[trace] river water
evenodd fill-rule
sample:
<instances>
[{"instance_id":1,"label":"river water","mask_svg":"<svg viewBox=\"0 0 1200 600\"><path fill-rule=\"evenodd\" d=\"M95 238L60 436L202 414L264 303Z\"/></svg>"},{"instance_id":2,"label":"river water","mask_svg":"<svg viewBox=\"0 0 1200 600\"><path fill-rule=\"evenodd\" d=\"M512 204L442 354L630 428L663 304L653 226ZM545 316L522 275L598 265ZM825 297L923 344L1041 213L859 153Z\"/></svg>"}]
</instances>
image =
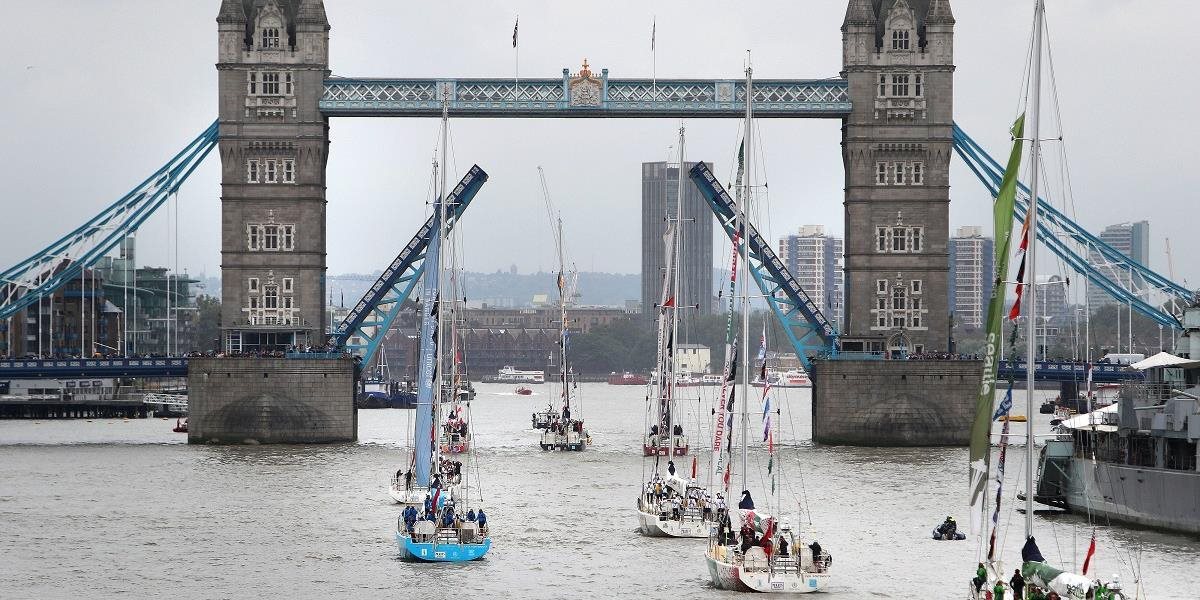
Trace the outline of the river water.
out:
<instances>
[{"instance_id":1,"label":"river water","mask_svg":"<svg viewBox=\"0 0 1200 600\"><path fill-rule=\"evenodd\" d=\"M385 493L389 475L399 466L411 423L411 410L362 410L358 443L326 446L187 446L184 435L171 432L174 420L0 421L0 599L161 598L550 598L739 597L710 587L703 557L704 541L645 538L636 533L635 499L644 476L639 444L645 421L642 387L583 384L583 412L595 443L583 454L538 451L529 413L545 406L550 387L538 386L533 397L514 396L509 386L483 384L471 409L477 454L494 547L485 560L456 566L400 562L393 533L398 510ZM949 513L966 528L966 448L902 449L813 446L808 390L777 390L785 411L779 418L779 502L808 542L814 537L834 556L834 583L825 596L843 598L962 598L975 568L975 543L932 541L929 530ZM1200 598L1200 570L1195 568L1200 539L1122 526L1099 526L1098 573L1120 573L1129 590L1137 568L1148 599ZM1067 568L1081 562L1091 529L1079 516L1038 513L1035 528L1046 559ZM1008 565L1018 564L1024 516L1005 509L1001 542ZM709 410L713 388L687 389L690 428ZM761 506L768 501L760 448L754 449L748 484ZM1012 507L1023 460L1023 447L1011 450L1005 503ZM761 431L760 417L751 417L750 431ZM1042 414L1034 432L1048 429ZM1014 424L1013 433L1024 436L1023 424Z\"/></svg>"}]
</instances>

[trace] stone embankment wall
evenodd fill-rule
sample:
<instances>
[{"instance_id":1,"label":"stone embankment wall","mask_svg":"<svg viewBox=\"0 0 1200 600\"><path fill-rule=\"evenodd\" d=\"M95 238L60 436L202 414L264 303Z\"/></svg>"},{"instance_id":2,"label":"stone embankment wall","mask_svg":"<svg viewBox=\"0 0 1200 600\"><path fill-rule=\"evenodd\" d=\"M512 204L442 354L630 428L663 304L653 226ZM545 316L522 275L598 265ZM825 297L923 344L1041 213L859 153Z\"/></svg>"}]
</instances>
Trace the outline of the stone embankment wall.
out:
<instances>
[{"instance_id":1,"label":"stone embankment wall","mask_svg":"<svg viewBox=\"0 0 1200 600\"><path fill-rule=\"evenodd\" d=\"M188 390L189 404L188 443L265 444L350 442L357 438L357 415L354 404L355 386L355 363L349 359L219 358L190 358L189 363Z\"/></svg>"},{"instance_id":2,"label":"stone embankment wall","mask_svg":"<svg viewBox=\"0 0 1200 600\"><path fill-rule=\"evenodd\" d=\"M982 373L982 361L966 360L813 360L813 438L818 443L864 446L939 446L968 445Z\"/></svg>"}]
</instances>

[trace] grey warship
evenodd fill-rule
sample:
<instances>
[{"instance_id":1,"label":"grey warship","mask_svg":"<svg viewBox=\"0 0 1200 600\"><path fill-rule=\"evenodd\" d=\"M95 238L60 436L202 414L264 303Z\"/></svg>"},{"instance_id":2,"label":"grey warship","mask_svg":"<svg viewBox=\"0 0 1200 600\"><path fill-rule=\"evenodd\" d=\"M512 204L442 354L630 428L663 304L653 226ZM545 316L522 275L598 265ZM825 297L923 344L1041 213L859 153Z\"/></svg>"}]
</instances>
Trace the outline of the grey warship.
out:
<instances>
[{"instance_id":1,"label":"grey warship","mask_svg":"<svg viewBox=\"0 0 1200 600\"><path fill-rule=\"evenodd\" d=\"M1047 441L1041 452L1035 501L1092 517L1191 534L1200 533L1200 416L1200 305L1186 308L1183 320L1185 331L1178 356L1163 352L1129 367L1145 371L1145 380L1123 384L1117 404L1068 419L1056 426L1057 436Z\"/></svg>"}]
</instances>

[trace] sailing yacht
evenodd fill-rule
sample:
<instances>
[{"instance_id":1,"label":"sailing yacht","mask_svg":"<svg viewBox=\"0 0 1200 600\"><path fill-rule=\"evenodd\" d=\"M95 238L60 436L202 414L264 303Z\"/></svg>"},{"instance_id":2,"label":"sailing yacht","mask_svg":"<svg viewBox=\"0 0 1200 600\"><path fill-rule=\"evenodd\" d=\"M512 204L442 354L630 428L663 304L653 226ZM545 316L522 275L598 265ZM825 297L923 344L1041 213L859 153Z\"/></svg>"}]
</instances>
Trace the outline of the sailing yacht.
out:
<instances>
[{"instance_id":1,"label":"sailing yacht","mask_svg":"<svg viewBox=\"0 0 1200 600\"><path fill-rule=\"evenodd\" d=\"M643 443L643 456L684 456L688 454L688 443L676 405L676 394L683 375L677 371L678 363L675 354L679 324L679 288L681 264L680 253L682 226L682 200L684 188L684 129L681 125L679 132L679 164L674 218L668 217L665 239L666 265L658 304L656 365L653 374L653 380L648 386L647 402L648 418L651 424ZM654 474L658 476L660 460L654 460Z\"/></svg>"},{"instance_id":2,"label":"sailing yacht","mask_svg":"<svg viewBox=\"0 0 1200 600\"><path fill-rule=\"evenodd\" d=\"M445 418L440 425L439 447L442 453L451 454L461 454L469 451L471 436L469 421L470 407L473 396L473 390L469 389L461 360L461 352L459 345L458 320L455 315L450 315L450 334L451 345L449 356L453 357L453 368L449 378L443 384L443 396L450 396L449 405ZM458 299L456 271L451 276L451 287L455 289L453 297Z\"/></svg>"},{"instance_id":3,"label":"sailing yacht","mask_svg":"<svg viewBox=\"0 0 1200 600\"><path fill-rule=\"evenodd\" d=\"M717 526L711 530L705 556L713 586L728 590L771 593L808 593L826 589L830 580L831 558L815 540L807 546L794 534L787 519L779 519L780 508L775 480L775 458L774 437L778 411L771 408L770 387L764 387L762 412L764 439L767 443L768 459L765 476L769 481L776 515L771 515L769 506L757 506L751 495L748 474L750 371L749 353L743 350L740 354L743 374L741 383L741 431L738 437L742 498L737 507L719 508ZM744 186L737 198L737 233L734 237L734 273L737 268L737 254L741 252L741 349L749 348L749 244L741 241L747 239L747 209L752 197L753 75L749 65L746 71L746 117L741 157L745 170ZM734 446L723 439L727 429L732 443L732 422L736 383L730 383L727 396L723 385L714 430L712 472L722 481L726 494L730 489ZM727 334L727 382L736 382L738 352L732 342L733 321L730 317ZM765 354L765 337L760 352ZM730 302L732 318L733 297L731 293Z\"/></svg>"},{"instance_id":4,"label":"sailing yacht","mask_svg":"<svg viewBox=\"0 0 1200 600\"><path fill-rule=\"evenodd\" d=\"M1026 357L1036 357L1038 311L1037 296L1038 202L1042 171L1040 137L1044 0L1035 0L1028 98L1029 131L1025 131L1025 115L1019 116L1012 129L1013 147L996 198L994 220L996 272L1000 278L1007 274L1022 148L1027 134L1030 141L1030 184L1028 190L1028 210L1022 232L1023 263L1016 301L1024 310L1027 333ZM1006 399L994 410L995 387L1000 343L991 343L1001 339L1005 294L1005 286L996 284L989 305L983 377L973 425L969 460L971 491L970 501L972 533L978 536L979 570L968 595L974 600L984 597L985 591L1005 588L1009 578L996 547L1008 436L1008 421L1004 420L995 475L997 486L989 536L985 538L983 524L987 511L988 478L991 474L990 451L991 423L1007 416L1012 406L1011 384ZM1039 414L1035 409L1035 379L1036 361L1026 360L1026 413L1031 421L1026 429L1024 512L1024 544L1021 551L1021 572L1027 587L1036 586L1044 592L1054 592L1063 599L1093 598L1100 590L1108 597L1123 597L1118 584L1090 580L1086 575L1095 547L1095 539L1079 574L1056 568L1046 561L1035 540L1034 511L1037 448L1032 420Z\"/></svg>"},{"instance_id":5,"label":"sailing yacht","mask_svg":"<svg viewBox=\"0 0 1200 600\"><path fill-rule=\"evenodd\" d=\"M549 418L547 425L541 432L539 444L542 450L556 450L583 451L592 441L584 423L577 381L569 360L570 336L567 305L574 292L575 274L567 281L562 221L560 214L556 218L555 242L559 266L557 285L559 296L559 335L558 346L559 372L558 381L562 403L561 412L552 413L553 405L544 414ZM538 170L548 214L554 215L553 205L546 182L543 169L539 165ZM537 413L533 422L537 426Z\"/></svg>"},{"instance_id":6,"label":"sailing yacht","mask_svg":"<svg viewBox=\"0 0 1200 600\"><path fill-rule=\"evenodd\" d=\"M644 535L666 537L703 538L708 536L716 515L715 504L708 489L696 482L696 464L693 457L691 477L677 476L675 464L666 457L687 456L689 448L676 404L676 392L680 380L674 353L679 324L678 294L680 275L680 240L684 171L684 129L681 125L679 132L679 165L677 194L674 219L669 219L665 238L667 259L658 306L656 367L648 389L647 402L648 419L652 424L643 442L643 457L653 457L649 479L645 484L637 502L639 530Z\"/></svg>"},{"instance_id":7,"label":"sailing yacht","mask_svg":"<svg viewBox=\"0 0 1200 600\"><path fill-rule=\"evenodd\" d=\"M413 434L414 445L411 466L404 475L403 488L394 494L404 506L397 520L396 537L402 559L423 562L464 562L482 558L492 546L487 521L481 504L473 505L468 469L474 460L461 461L443 457L436 435L442 404L440 397L446 381L453 390L458 378L458 362L443 342L457 309L455 302L459 295L454 287L454 243L449 243L448 204L452 201L446 185L446 170L443 166L440 173L434 219L425 261L422 289L418 394ZM448 122L448 104L443 100L441 163L445 164Z\"/></svg>"}]
</instances>

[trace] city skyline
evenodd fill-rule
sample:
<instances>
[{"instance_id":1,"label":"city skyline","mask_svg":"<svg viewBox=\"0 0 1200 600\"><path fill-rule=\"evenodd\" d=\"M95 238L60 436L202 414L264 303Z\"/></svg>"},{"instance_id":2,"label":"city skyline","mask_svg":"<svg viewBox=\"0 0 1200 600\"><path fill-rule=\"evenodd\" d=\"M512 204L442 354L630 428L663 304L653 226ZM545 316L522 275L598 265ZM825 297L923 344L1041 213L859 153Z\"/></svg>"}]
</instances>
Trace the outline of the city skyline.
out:
<instances>
[{"instance_id":1,"label":"city skyline","mask_svg":"<svg viewBox=\"0 0 1200 600\"><path fill-rule=\"evenodd\" d=\"M36 28L15 31L3 43L12 59L0 68L12 86L3 106L28 117L11 128L22 149L9 148L4 167L12 201L36 201L42 206L0 251L0 262L11 265L70 229L78 218L64 222L62 215L90 215L133 185L215 116L215 7L205 2L173 7L131 1L124 12L96 6L21 5L13 16L26 22L57 22L73 40L88 38L83 28L131 26L142 35L107 39L105 52L94 56L38 50ZM494 175L463 225L477 240L467 245L466 265L484 273L516 262L525 271L547 266L550 229L537 205L536 166L542 163L564 209L565 226L581 270L633 273L640 260L634 231L600 247L595 231L621 232L637 205L637 188L627 175L642 162L669 158L678 122L662 119L605 123L455 120L452 125L458 171L475 161ZM1150 249L1149 265L1165 274L1164 238L1171 237L1178 257L1200 250L1186 223L1169 215L1194 195L1196 175L1164 161L1107 168L1119 154L1187 154L1177 143L1199 128L1190 110L1174 110L1173 136L1160 139L1154 130L1129 130L1118 148L1100 116L1137 103L1132 90L1117 86L1101 97L1087 92L1102 64L1143 63L1142 71L1172 92L1159 95L1169 107L1192 95L1193 80L1166 76L1181 69L1183 52L1169 50L1188 36L1167 31L1149 49L1126 40L1119 2L1097 2L1085 7L1051 6L1066 125L1080 221L1096 234L1108 223L1149 219L1158 223ZM552 24L578 19L578 8L519 3L506 7L486 7L466 16L472 35L455 38L437 62L399 64L387 57L433 46L433 31L419 27L403 40L383 33L400 20L399 9L384 5L332 5L328 10L339 25L330 44L335 75L514 75L510 48L512 16L523 8L521 75L554 76L563 68L578 69L583 57L619 76L649 76L649 8L632 5L596 16L595 32L565 32ZM334 119L329 180L329 273L378 269L394 256L395 248L366 241L409 237L423 213L423 205L437 123L427 119L372 120ZM844 18L844 2L804 8L812 17L768 19L712 4L704 17L666 5L657 10L657 75L741 77L745 47L752 47L758 76L835 76L840 69L836 25ZM822 223L831 235L844 235L840 204L842 181L835 122L759 122L771 193L763 208L771 219L761 225L769 240L804 223ZM1027 15L1003 7L956 4L956 119L995 155L1006 149L1010 107L991 86L1021 72L1020 45L998 43L1027 35ZM219 271L217 159L211 156L181 191L179 207L184 230L178 270L208 276ZM689 156L727 166L734 164L739 125L732 121L689 121ZM957 159L952 162L950 227L988 222L989 197ZM730 39L707 44L711 60L694 62L690 37L700 19L721 18L732 24ZM174 265L161 215L151 219L140 233L147 265ZM1196 13L1193 5L1170 1L1142 9L1144 21L1182 29L1180 14ZM406 14L404 23L442 22L449 8L421 6ZM505 238L506 252L496 252L484 224L497 224L523 235ZM82 111L62 86L67 80L91 90L91 100ZM384 56L373 56L359 40L389 40ZM1176 279L1194 281L1200 272L1180 260ZM143 44L174 48L169 57L147 56ZM119 162L101 159L114 142L123 146ZM144 66L137 72L104 68L108 61ZM57 177L59 160L72 165L73 177ZM503 146L480 144L483 137L506 140ZM571 152L547 153L546 147L571 147ZM1093 35L1111 40L1097 49ZM71 132L69 149L59 143Z\"/></svg>"}]
</instances>

